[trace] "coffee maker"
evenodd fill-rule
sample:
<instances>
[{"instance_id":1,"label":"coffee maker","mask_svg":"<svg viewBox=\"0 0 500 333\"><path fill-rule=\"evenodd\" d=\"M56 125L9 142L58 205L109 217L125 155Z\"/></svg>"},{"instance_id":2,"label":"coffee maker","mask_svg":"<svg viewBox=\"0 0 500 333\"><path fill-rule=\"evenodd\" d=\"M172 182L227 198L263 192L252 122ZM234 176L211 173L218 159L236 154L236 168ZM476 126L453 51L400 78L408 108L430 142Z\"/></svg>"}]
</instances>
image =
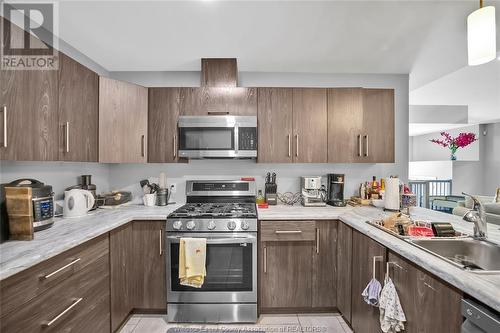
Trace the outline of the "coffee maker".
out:
<instances>
[{"instance_id":1,"label":"coffee maker","mask_svg":"<svg viewBox=\"0 0 500 333\"><path fill-rule=\"evenodd\" d=\"M326 196L326 191L324 185L321 184L321 176L315 176L313 177L301 177L301 181L302 205L312 207L325 206Z\"/></svg>"},{"instance_id":2,"label":"coffee maker","mask_svg":"<svg viewBox=\"0 0 500 333\"><path fill-rule=\"evenodd\" d=\"M333 206L339 207L343 207L347 204L344 199L344 190L345 174L327 174L327 185L328 199L327 204Z\"/></svg>"}]
</instances>

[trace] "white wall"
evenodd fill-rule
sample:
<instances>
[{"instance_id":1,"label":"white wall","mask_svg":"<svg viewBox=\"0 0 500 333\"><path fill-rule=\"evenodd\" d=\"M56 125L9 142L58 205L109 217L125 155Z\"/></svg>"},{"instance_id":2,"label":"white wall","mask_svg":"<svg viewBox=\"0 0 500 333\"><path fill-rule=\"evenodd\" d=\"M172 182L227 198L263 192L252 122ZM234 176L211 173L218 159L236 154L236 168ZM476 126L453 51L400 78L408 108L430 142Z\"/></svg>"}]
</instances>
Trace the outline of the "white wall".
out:
<instances>
[{"instance_id":1,"label":"white wall","mask_svg":"<svg viewBox=\"0 0 500 333\"><path fill-rule=\"evenodd\" d=\"M90 163L60 162L24 162L0 161L0 183L7 183L20 178L33 178L53 186L53 190L56 194L57 199L61 198L65 188L79 183L79 176L86 174L92 174L92 183L96 184L98 193L110 190L109 164Z\"/></svg>"},{"instance_id":2,"label":"white wall","mask_svg":"<svg viewBox=\"0 0 500 333\"><path fill-rule=\"evenodd\" d=\"M454 194L459 194L463 191L464 192L483 195L494 196L496 192L496 189L500 187L500 123L491 123L493 124L480 125L480 133L479 137L480 143L480 161L457 161L453 163L453 190Z\"/></svg>"},{"instance_id":3,"label":"white wall","mask_svg":"<svg viewBox=\"0 0 500 333\"><path fill-rule=\"evenodd\" d=\"M370 180L372 176L383 177L396 174L403 179L408 178L408 104L408 75L336 74L254 73L239 73L241 86L285 86L395 88L396 133L395 137L396 163L392 164L258 164L254 161L234 161L230 160L220 161L206 160L192 161L188 164L114 164L107 165L91 164L95 166L93 170L80 170L89 164L81 163L48 163L38 162L32 163L2 162L0 173L8 180L23 177L31 176L52 184L60 191L67 186L75 184L77 175L88 173L99 175L109 175L108 181L97 179L93 182L98 186L98 190L127 188L140 194L139 181L144 178L157 177L160 171L166 172L170 182L176 182L179 189L174 199L178 201L184 200L184 183L186 179L205 177L212 178L223 177L256 176L260 188L266 171L275 171L278 176L278 191L299 191L299 177L306 175L325 175L329 173L346 173L346 196L354 195L360 182ZM135 73L110 73L111 77L117 78L147 86L199 86L199 73L195 76L193 72L153 73L133 72Z\"/></svg>"},{"instance_id":4,"label":"white wall","mask_svg":"<svg viewBox=\"0 0 500 333\"><path fill-rule=\"evenodd\" d=\"M498 123L488 124L483 127L487 135L482 136L483 140L482 155L482 161L483 187L483 191L485 194L492 195L495 193L497 188L500 188L500 122Z\"/></svg>"},{"instance_id":5,"label":"white wall","mask_svg":"<svg viewBox=\"0 0 500 333\"><path fill-rule=\"evenodd\" d=\"M414 180L448 180L452 179L453 171L452 161L415 161L409 163L409 179Z\"/></svg>"},{"instance_id":6,"label":"white wall","mask_svg":"<svg viewBox=\"0 0 500 333\"><path fill-rule=\"evenodd\" d=\"M450 150L434 143L430 142L431 139L441 139L440 132L426 134L412 137L410 160L413 161L441 161L450 160ZM448 130L451 136L455 137L462 132L471 132L475 133L479 140L467 147L457 151L457 159L463 161L479 161L479 151L481 143L481 138L479 134L479 125L474 125L472 126L463 127L456 129Z\"/></svg>"}]
</instances>

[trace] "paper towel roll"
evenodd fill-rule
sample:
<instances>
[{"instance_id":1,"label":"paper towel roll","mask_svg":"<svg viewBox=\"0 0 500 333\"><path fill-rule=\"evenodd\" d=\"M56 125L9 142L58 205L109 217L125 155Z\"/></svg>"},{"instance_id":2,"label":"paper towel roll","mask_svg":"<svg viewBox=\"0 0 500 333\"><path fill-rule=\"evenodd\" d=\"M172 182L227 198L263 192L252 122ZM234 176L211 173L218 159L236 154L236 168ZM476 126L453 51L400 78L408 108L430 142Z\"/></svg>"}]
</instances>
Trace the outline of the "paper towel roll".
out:
<instances>
[{"instance_id":1,"label":"paper towel roll","mask_svg":"<svg viewBox=\"0 0 500 333\"><path fill-rule=\"evenodd\" d=\"M385 209L392 210L400 210L400 182L398 178L386 178L385 183Z\"/></svg>"}]
</instances>

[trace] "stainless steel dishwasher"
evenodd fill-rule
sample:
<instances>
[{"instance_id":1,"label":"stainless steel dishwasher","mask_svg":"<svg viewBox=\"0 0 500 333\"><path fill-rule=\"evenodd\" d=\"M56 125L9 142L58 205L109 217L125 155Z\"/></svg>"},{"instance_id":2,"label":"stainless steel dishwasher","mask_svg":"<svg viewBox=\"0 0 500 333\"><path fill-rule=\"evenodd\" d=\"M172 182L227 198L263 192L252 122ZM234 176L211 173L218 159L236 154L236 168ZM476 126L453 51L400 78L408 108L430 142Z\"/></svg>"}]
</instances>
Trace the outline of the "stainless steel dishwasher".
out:
<instances>
[{"instance_id":1,"label":"stainless steel dishwasher","mask_svg":"<svg viewBox=\"0 0 500 333\"><path fill-rule=\"evenodd\" d=\"M500 314L495 312L476 302L469 299L463 299L462 302L462 313L466 320L462 323L461 333L496 333L500 332Z\"/></svg>"}]
</instances>

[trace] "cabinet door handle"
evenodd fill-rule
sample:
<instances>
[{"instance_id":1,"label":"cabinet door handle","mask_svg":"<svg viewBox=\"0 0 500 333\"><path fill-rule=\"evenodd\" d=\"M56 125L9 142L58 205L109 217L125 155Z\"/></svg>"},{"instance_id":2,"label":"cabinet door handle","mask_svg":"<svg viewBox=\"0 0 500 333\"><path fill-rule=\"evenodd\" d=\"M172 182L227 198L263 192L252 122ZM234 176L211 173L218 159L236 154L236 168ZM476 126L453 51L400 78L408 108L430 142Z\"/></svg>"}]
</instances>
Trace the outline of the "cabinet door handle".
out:
<instances>
[{"instance_id":1,"label":"cabinet door handle","mask_svg":"<svg viewBox=\"0 0 500 333\"><path fill-rule=\"evenodd\" d=\"M145 155L145 135L141 135L141 157L144 157Z\"/></svg>"},{"instance_id":2,"label":"cabinet door handle","mask_svg":"<svg viewBox=\"0 0 500 333\"><path fill-rule=\"evenodd\" d=\"M319 254L320 252L320 229L318 228L316 228L316 253Z\"/></svg>"},{"instance_id":3,"label":"cabinet door handle","mask_svg":"<svg viewBox=\"0 0 500 333\"><path fill-rule=\"evenodd\" d=\"M160 227L159 234L159 255L162 256L163 252L163 231Z\"/></svg>"},{"instance_id":4,"label":"cabinet door handle","mask_svg":"<svg viewBox=\"0 0 500 333\"><path fill-rule=\"evenodd\" d=\"M69 137L69 127L70 123L68 122L66 122L65 127L65 149L68 154L70 150Z\"/></svg>"},{"instance_id":5,"label":"cabinet door handle","mask_svg":"<svg viewBox=\"0 0 500 333\"><path fill-rule=\"evenodd\" d=\"M291 157L291 135L289 134L287 135L288 143L288 157Z\"/></svg>"},{"instance_id":6,"label":"cabinet door handle","mask_svg":"<svg viewBox=\"0 0 500 333\"><path fill-rule=\"evenodd\" d=\"M368 135L366 135L364 136L365 144L365 152L364 156L367 157L369 156L369 149L368 147L369 143L369 139Z\"/></svg>"},{"instance_id":7,"label":"cabinet door handle","mask_svg":"<svg viewBox=\"0 0 500 333\"><path fill-rule=\"evenodd\" d=\"M299 135L297 134L295 135L296 141L296 152L295 156L298 157L299 155Z\"/></svg>"},{"instance_id":8,"label":"cabinet door handle","mask_svg":"<svg viewBox=\"0 0 500 333\"><path fill-rule=\"evenodd\" d=\"M231 114L227 111L228 112L224 111L207 111L207 114L210 115L228 115Z\"/></svg>"},{"instance_id":9,"label":"cabinet door handle","mask_svg":"<svg viewBox=\"0 0 500 333\"><path fill-rule=\"evenodd\" d=\"M436 292L436 289L432 286L426 282L423 282L424 285L435 292Z\"/></svg>"},{"instance_id":10,"label":"cabinet door handle","mask_svg":"<svg viewBox=\"0 0 500 333\"><path fill-rule=\"evenodd\" d=\"M81 260L81 258L77 258L66 265L44 276L41 276L40 279L48 279L62 271L72 266Z\"/></svg>"},{"instance_id":11,"label":"cabinet door handle","mask_svg":"<svg viewBox=\"0 0 500 333\"><path fill-rule=\"evenodd\" d=\"M3 107L3 147L6 148L7 148L7 107L5 104Z\"/></svg>"},{"instance_id":12,"label":"cabinet door handle","mask_svg":"<svg viewBox=\"0 0 500 333\"><path fill-rule=\"evenodd\" d=\"M275 234L300 234L303 232L300 230L277 230L276 229Z\"/></svg>"},{"instance_id":13,"label":"cabinet door handle","mask_svg":"<svg viewBox=\"0 0 500 333\"><path fill-rule=\"evenodd\" d=\"M263 269L264 273L267 273L267 247L264 247L263 250L264 254L263 252Z\"/></svg>"},{"instance_id":14,"label":"cabinet door handle","mask_svg":"<svg viewBox=\"0 0 500 333\"><path fill-rule=\"evenodd\" d=\"M49 327L53 325L55 323L68 312L83 300L83 298L76 298L73 303L51 320L41 325L44 327Z\"/></svg>"},{"instance_id":15,"label":"cabinet door handle","mask_svg":"<svg viewBox=\"0 0 500 333\"><path fill-rule=\"evenodd\" d=\"M173 139L173 157L176 158L177 156L177 135L174 134Z\"/></svg>"},{"instance_id":16,"label":"cabinet door handle","mask_svg":"<svg viewBox=\"0 0 500 333\"><path fill-rule=\"evenodd\" d=\"M362 155L362 144L361 135L359 135L357 136L358 140L358 157L361 157Z\"/></svg>"}]
</instances>

